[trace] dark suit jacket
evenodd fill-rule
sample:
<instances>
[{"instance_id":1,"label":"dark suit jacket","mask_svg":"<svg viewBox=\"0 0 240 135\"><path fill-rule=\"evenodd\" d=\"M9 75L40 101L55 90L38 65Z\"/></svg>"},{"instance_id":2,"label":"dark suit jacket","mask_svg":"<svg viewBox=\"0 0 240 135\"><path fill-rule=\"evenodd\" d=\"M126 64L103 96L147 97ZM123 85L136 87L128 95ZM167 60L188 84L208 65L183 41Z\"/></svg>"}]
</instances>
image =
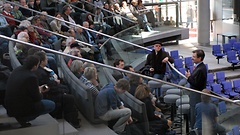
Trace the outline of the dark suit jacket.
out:
<instances>
[{"instance_id":1,"label":"dark suit jacket","mask_svg":"<svg viewBox=\"0 0 240 135\"><path fill-rule=\"evenodd\" d=\"M89 42L89 37L86 31L88 30L83 30L83 33L82 33L87 40L88 44ZM89 31L88 31L92 37L92 39L95 43L95 38L94 37L96 36L92 35L93 34Z\"/></svg>"},{"instance_id":2,"label":"dark suit jacket","mask_svg":"<svg viewBox=\"0 0 240 135\"><path fill-rule=\"evenodd\" d=\"M191 75L192 76L189 76L187 81L190 83L190 88L201 91L206 88L207 72L207 70L205 65L203 62L197 66L193 71ZM195 93L196 92L191 92L190 97L190 105L194 105L194 107L197 103L201 102L201 94Z\"/></svg>"},{"instance_id":3,"label":"dark suit jacket","mask_svg":"<svg viewBox=\"0 0 240 135\"><path fill-rule=\"evenodd\" d=\"M43 104L41 102L42 96L39 92L39 90L38 86L39 86L37 77L36 76L33 72L27 69L22 66L20 66L13 71L8 80L7 85L5 97L5 103L8 115L16 117L21 117L30 116L40 112L44 110Z\"/></svg>"}]
</instances>

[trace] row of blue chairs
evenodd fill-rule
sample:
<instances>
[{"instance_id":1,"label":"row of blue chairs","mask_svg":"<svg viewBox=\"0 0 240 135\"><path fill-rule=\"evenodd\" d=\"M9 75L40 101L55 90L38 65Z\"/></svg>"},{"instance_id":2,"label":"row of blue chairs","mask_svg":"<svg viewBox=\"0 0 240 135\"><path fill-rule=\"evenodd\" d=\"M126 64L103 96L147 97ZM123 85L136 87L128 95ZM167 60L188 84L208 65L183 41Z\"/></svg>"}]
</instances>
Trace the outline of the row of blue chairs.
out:
<instances>
[{"instance_id":1,"label":"row of blue chairs","mask_svg":"<svg viewBox=\"0 0 240 135\"><path fill-rule=\"evenodd\" d=\"M235 125L232 129L232 130L226 133L226 135L240 135L239 126L240 125Z\"/></svg>"},{"instance_id":2,"label":"row of blue chairs","mask_svg":"<svg viewBox=\"0 0 240 135\"><path fill-rule=\"evenodd\" d=\"M238 59L240 52L240 42L236 42L232 45L234 45L234 47L231 46L231 44L223 44L223 50L221 49L221 45L213 45L212 48L212 53L216 58L218 61L218 65L219 63L219 59L221 59L225 57L223 56L227 56L227 61L232 64L233 69L234 71L234 66L238 64L239 62L240 64L240 60Z\"/></svg>"}]
</instances>

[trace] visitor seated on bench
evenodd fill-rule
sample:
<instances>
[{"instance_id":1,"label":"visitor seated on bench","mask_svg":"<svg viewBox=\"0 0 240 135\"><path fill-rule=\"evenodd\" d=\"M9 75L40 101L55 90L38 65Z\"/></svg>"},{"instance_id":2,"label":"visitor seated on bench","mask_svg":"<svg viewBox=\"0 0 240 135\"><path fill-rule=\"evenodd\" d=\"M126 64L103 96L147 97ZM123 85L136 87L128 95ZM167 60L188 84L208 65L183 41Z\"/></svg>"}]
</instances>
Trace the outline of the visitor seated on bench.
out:
<instances>
[{"instance_id":1,"label":"visitor seated on bench","mask_svg":"<svg viewBox=\"0 0 240 135\"><path fill-rule=\"evenodd\" d=\"M19 67L14 70L13 71L8 80L6 91L5 102L5 106L7 111L7 115L15 117L17 121L21 124L22 127L26 127L31 125L29 121L33 120L40 115L52 112L55 108L55 104L53 101L47 100L42 99L42 94L40 93L46 93L49 89L43 86L46 86L44 85L39 86L38 81L38 79L32 71L33 71L37 70L40 61L38 57L36 56L28 56L22 66Z\"/></svg>"},{"instance_id":2,"label":"visitor seated on bench","mask_svg":"<svg viewBox=\"0 0 240 135\"><path fill-rule=\"evenodd\" d=\"M96 115L101 119L107 121L118 119L118 120L113 127L113 129L116 133L120 134L120 133L124 132L126 124L132 122L131 114L131 110L129 108L125 108L121 102L120 101L118 94L122 94L126 91L128 91L130 86L128 81L124 79L120 79L115 85L111 84L108 84L102 88L96 98L95 107Z\"/></svg>"}]
</instances>

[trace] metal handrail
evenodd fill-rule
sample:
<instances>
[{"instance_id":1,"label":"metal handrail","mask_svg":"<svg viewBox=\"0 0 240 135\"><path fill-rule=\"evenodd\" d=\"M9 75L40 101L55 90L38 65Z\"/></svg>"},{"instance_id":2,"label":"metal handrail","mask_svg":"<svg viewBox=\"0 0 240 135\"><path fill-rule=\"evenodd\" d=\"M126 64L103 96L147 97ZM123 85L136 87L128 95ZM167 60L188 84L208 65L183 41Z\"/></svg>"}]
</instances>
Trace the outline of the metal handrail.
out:
<instances>
[{"instance_id":1,"label":"metal handrail","mask_svg":"<svg viewBox=\"0 0 240 135\"><path fill-rule=\"evenodd\" d=\"M68 54L58 51L43 47L39 46L26 42L15 39L1 35L0 34L0 38L1 38L12 41L23 44L34 47L50 52L65 56L80 60L84 61L85 62L89 62L89 63L104 67L119 71L130 74L142 77L150 80L154 80L154 81L169 85L190 91L191 92L195 92L197 93L206 95L212 97L229 102L230 102L239 106L240 106L240 100L233 100L225 98L210 94L206 93L196 90L182 86L168 82L158 79L147 76L137 73L126 70L121 69L119 68L104 64L93 61L83 58L82 58Z\"/></svg>"},{"instance_id":2,"label":"metal handrail","mask_svg":"<svg viewBox=\"0 0 240 135\"><path fill-rule=\"evenodd\" d=\"M61 19L54 17L50 15L44 15L50 18L52 18L60 21L63 22L70 24L76 27L79 27L86 30L96 33L100 35L104 35L103 36L117 40L131 45L144 49L149 49L147 48L133 43L117 38L103 33L87 28L80 25L75 24ZM35 12L39 14L43 14L41 12L28 8L25 7L21 5L19 5L13 2L7 1L5 2L8 3L19 6L19 7L30 10L31 11Z\"/></svg>"},{"instance_id":3,"label":"metal handrail","mask_svg":"<svg viewBox=\"0 0 240 135\"><path fill-rule=\"evenodd\" d=\"M42 28L39 27L31 24L30 26L34 27L35 28L40 29L53 34L56 35L58 35L59 36L67 39L69 37L64 35L63 35L59 33L55 32ZM10 17L2 14L1 12L0 15L4 16L4 17L15 21L21 23L21 21ZM92 47L93 45L90 44L79 40L75 39L76 42L81 43L88 46Z\"/></svg>"}]
</instances>

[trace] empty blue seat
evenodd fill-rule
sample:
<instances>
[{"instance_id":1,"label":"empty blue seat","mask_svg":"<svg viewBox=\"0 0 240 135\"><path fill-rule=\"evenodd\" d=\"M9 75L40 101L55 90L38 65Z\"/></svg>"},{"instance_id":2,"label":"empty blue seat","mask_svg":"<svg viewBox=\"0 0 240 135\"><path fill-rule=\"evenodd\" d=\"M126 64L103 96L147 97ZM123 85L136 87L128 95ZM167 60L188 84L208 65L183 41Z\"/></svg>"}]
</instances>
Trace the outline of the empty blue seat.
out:
<instances>
[{"instance_id":1,"label":"empty blue seat","mask_svg":"<svg viewBox=\"0 0 240 135\"><path fill-rule=\"evenodd\" d=\"M192 57L185 57L184 60L185 68L189 69L191 65L192 67L193 65Z\"/></svg>"},{"instance_id":2,"label":"empty blue seat","mask_svg":"<svg viewBox=\"0 0 240 135\"><path fill-rule=\"evenodd\" d=\"M213 45L212 48L212 53L216 58L218 61L218 65L219 63L219 59L223 58L224 55L226 55L222 52L221 47L220 45Z\"/></svg>"},{"instance_id":3,"label":"empty blue seat","mask_svg":"<svg viewBox=\"0 0 240 135\"><path fill-rule=\"evenodd\" d=\"M232 131L230 131L225 134L227 135L233 135Z\"/></svg>"},{"instance_id":4,"label":"empty blue seat","mask_svg":"<svg viewBox=\"0 0 240 135\"><path fill-rule=\"evenodd\" d=\"M227 112L226 105L225 101L222 101L218 103L218 107L220 115L226 112Z\"/></svg>"},{"instance_id":5,"label":"empty blue seat","mask_svg":"<svg viewBox=\"0 0 240 135\"><path fill-rule=\"evenodd\" d=\"M207 82L206 86L212 87L211 86L213 83L214 85L214 74L212 73L208 73L207 76Z\"/></svg>"},{"instance_id":6,"label":"empty blue seat","mask_svg":"<svg viewBox=\"0 0 240 135\"><path fill-rule=\"evenodd\" d=\"M183 68L183 60L181 59L175 59L174 62L174 66L178 69Z\"/></svg>"},{"instance_id":7,"label":"empty blue seat","mask_svg":"<svg viewBox=\"0 0 240 135\"><path fill-rule=\"evenodd\" d=\"M228 95L232 97L238 96L239 94L233 91L232 88L232 82L224 82L222 83L224 94Z\"/></svg>"},{"instance_id":8,"label":"empty blue seat","mask_svg":"<svg viewBox=\"0 0 240 135\"><path fill-rule=\"evenodd\" d=\"M222 93L221 90L222 92L221 85L219 84L213 84L212 87L212 91L216 93L216 94L220 94L219 95L224 97L229 98L229 96Z\"/></svg>"},{"instance_id":9,"label":"empty blue seat","mask_svg":"<svg viewBox=\"0 0 240 135\"><path fill-rule=\"evenodd\" d=\"M223 53L226 54L227 54L228 51L231 51L231 44L227 43L228 44L223 44Z\"/></svg>"},{"instance_id":10,"label":"empty blue seat","mask_svg":"<svg viewBox=\"0 0 240 135\"><path fill-rule=\"evenodd\" d=\"M237 125L235 125L232 130L233 134L234 135L239 135L240 134L239 130L239 126Z\"/></svg>"},{"instance_id":11,"label":"empty blue seat","mask_svg":"<svg viewBox=\"0 0 240 135\"><path fill-rule=\"evenodd\" d=\"M240 62L238 59L237 61L236 51L228 51L227 54L227 61L232 64L233 69L234 71L234 66L238 64Z\"/></svg>"},{"instance_id":12,"label":"empty blue seat","mask_svg":"<svg viewBox=\"0 0 240 135\"><path fill-rule=\"evenodd\" d=\"M223 71L219 71L221 72L216 72L216 82L219 84L221 84L226 81L225 78L225 72Z\"/></svg>"},{"instance_id":13,"label":"empty blue seat","mask_svg":"<svg viewBox=\"0 0 240 135\"><path fill-rule=\"evenodd\" d=\"M170 51L170 56L174 59L178 59L179 58L179 54L178 50L174 50Z\"/></svg>"},{"instance_id":14,"label":"empty blue seat","mask_svg":"<svg viewBox=\"0 0 240 135\"><path fill-rule=\"evenodd\" d=\"M233 44L233 48L235 51L239 51L240 49L240 42L236 42Z\"/></svg>"},{"instance_id":15,"label":"empty blue seat","mask_svg":"<svg viewBox=\"0 0 240 135\"><path fill-rule=\"evenodd\" d=\"M233 49L233 44L238 41L236 40L238 39L232 38L234 39L229 39L228 42L232 47Z\"/></svg>"},{"instance_id":16,"label":"empty blue seat","mask_svg":"<svg viewBox=\"0 0 240 135\"><path fill-rule=\"evenodd\" d=\"M234 80L233 83L233 90L238 93L240 93L240 79L236 80Z\"/></svg>"}]
</instances>

